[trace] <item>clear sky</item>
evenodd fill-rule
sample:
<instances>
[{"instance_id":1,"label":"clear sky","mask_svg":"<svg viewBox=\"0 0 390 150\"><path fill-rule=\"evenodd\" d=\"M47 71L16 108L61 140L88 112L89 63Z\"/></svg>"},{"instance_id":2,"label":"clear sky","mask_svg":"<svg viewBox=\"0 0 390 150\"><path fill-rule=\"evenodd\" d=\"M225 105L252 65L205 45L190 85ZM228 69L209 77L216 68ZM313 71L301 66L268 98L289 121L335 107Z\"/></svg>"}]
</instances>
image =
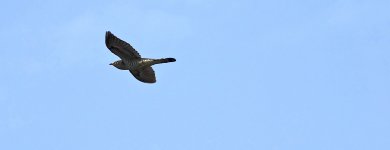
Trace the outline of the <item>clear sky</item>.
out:
<instances>
[{"instance_id":1,"label":"clear sky","mask_svg":"<svg viewBox=\"0 0 390 150\"><path fill-rule=\"evenodd\" d=\"M126 0L64 1L30 0L20 1L2 0L0 8L0 42L2 46L0 52L0 150L7 150L390 150L390 0L319 0L315 1L301 0L170 0L162 1ZM107 30L132 44L145 58L175 57L178 62L154 66L157 77L157 84L140 83L127 71L121 71L107 64L119 59L104 46L104 35Z\"/></svg>"}]
</instances>

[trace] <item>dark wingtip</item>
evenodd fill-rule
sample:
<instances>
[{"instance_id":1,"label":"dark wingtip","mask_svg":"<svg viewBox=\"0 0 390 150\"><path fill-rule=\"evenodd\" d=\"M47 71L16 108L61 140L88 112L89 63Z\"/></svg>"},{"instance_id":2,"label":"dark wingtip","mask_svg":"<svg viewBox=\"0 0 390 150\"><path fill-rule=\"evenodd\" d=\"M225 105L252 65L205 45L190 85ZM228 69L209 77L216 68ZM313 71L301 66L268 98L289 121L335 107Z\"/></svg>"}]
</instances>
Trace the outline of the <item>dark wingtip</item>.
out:
<instances>
[{"instance_id":1,"label":"dark wingtip","mask_svg":"<svg viewBox=\"0 0 390 150\"><path fill-rule=\"evenodd\" d=\"M175 62L177 60L174 58L167 58L168 62Z\"/></svg>"},{"instance_id":2,"label":"dark wingtip","mask_svg":"<svg viewBox=\"0 0 390 150\"><path fill-rule=\"evenodd\" d=\"M109 44L110 40L109 42L110 39L110 36L112 36L112 33L110 31L106 31L105 38L105 43L108 49L109 48L110 48Z\"/></svg>"}]
</instances>

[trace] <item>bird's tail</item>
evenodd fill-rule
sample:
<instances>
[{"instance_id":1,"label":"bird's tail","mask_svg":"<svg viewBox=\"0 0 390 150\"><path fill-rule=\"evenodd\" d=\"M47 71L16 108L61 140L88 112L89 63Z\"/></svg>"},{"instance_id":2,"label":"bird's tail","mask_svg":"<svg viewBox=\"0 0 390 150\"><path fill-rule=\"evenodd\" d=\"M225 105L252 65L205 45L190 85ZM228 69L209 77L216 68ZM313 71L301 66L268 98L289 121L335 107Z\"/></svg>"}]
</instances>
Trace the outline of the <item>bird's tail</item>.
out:
<instances>
[{"instance_id":1,"label":"bird's tail","mask_svg":"<svg viewBox=\"0 0 390 150\"><path fill-rule=\"evenodd\" d=\"M174 58L161 58L163 59L158 59L158 63L165 63L174 62L177 60Z\"/></svg>"}]
</instances>

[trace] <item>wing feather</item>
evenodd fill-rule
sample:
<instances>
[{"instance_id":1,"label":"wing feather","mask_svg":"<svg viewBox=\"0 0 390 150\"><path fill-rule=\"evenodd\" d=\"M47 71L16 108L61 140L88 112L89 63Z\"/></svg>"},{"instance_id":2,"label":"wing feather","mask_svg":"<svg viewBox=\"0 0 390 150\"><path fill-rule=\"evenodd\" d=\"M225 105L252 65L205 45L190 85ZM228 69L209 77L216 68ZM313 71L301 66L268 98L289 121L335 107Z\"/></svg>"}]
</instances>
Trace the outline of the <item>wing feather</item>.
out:
<instances>
[{"instance_id":1,"label":"wing feather","mask_svg":"<svg viewBox=\"0 0 390 150\"><path fill-rule=\"evenodd\" d=\"M155 73L152 67L145 67L145 68L134 70L130 70L130 71L135 78L142 82L147 83L155 83L156 81Z\"/></svg>"},{"instance_id":2,"label":"wing feather","mask_svg":"<svg viewBox=\"0 0 390 150\"><path fill-rule=\"evenodd\" d=\"M106 32L105 41L106 45L109 50L113 53L119 57L123 60L129 60L134 59L141 58L140 54L128 43L118 38L109 31Z\"/></svg>"}]
</instances>

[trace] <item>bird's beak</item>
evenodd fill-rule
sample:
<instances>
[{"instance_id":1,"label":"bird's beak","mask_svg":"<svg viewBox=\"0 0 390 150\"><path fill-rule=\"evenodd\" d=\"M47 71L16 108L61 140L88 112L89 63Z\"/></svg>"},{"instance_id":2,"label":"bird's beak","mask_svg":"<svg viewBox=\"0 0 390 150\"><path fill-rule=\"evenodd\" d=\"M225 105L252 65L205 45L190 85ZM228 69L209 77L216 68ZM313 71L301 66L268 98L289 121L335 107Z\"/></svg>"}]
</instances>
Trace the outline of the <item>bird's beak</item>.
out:
<instances>
[{"instance_id":1,"label":"bird's beak","mask_svg":"<svg viewBox=\"0 0 390 150\"><path fill-rule=\"evenodd\" d=\"M113 65L113 63L108 64L111 65Z\"/></svg>"}]
</instances>

